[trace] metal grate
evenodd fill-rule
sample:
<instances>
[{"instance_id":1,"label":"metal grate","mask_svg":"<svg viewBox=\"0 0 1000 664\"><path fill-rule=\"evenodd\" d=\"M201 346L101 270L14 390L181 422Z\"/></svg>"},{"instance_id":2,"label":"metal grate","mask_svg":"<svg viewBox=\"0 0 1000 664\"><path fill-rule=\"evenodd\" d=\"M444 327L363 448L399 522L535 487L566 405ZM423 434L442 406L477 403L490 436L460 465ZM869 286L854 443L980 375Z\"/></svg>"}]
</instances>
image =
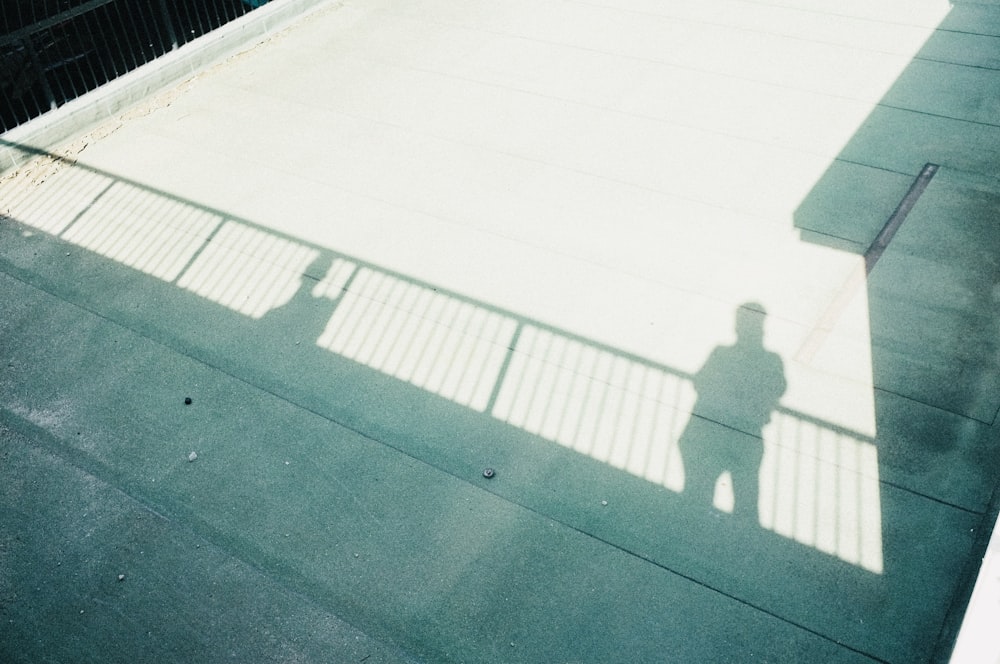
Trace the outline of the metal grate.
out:
<instances>
[{"instance_id":1,"label":"metal grate","mask_svg":"<svg viewBox=\"0 0 1000 664\"><path fill-rule=\"evenodd\" d=\"M268 0L0 0L0 132L5 132L106 83L264 4Z\"/></svg>"}]
</instances>

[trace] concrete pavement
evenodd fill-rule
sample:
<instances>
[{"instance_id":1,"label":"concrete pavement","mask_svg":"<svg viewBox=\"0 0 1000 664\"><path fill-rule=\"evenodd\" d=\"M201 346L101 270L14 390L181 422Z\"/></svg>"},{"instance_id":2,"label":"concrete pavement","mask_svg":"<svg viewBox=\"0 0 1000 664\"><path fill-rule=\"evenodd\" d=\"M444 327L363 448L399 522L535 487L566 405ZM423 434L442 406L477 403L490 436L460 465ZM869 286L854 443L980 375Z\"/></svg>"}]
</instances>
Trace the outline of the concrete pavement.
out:
<instances>
[{"instance_id":1,"label":"concrete pavement","mask_svg":"<svg viewBox=\"0 0 1000 664\"><path fill-rule=\"evenodd\" d=\"M271 39L60 149L46 147L0 183L2 503L1 652L12 660L209 661L868 661L946 661L993 522L1000 400L997 127L1000 8L968 3L681 2L668 4L384 2L332 3ZM872 269L871 245L892 219L902 224ZM693 497L693 477L714 482L712 498ZM927 163L938 166L921 191L906 197Z\"/></svg>"}]
</instances>

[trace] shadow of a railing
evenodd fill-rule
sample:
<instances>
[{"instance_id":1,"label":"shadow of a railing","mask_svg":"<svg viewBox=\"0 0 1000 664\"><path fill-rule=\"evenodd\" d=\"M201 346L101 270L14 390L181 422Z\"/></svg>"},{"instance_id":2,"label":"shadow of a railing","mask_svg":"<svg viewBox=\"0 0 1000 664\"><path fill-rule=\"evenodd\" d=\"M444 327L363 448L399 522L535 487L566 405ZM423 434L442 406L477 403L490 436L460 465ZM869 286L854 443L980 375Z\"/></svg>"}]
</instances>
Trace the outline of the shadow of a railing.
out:
<instances>
[{"instance_id":1,"label":"shadow of a railing","mask_svg":"<svg viewBox=\"0 0 1000 664\"><path fill-rule=\"evenodd\" d=\"M756 510L760 527L875 574L884 571L877 449L871 437L779 405L763 430L741 423L739 403L720 403L700 413L692 375L345 254L314 245L125 178L28 147L5 143L6 148L36 155L38 162L0 182L1 211L10 220L138 271L239 314L255 338L294 340L297 349L331 354L478 413L680 495L685 489L684 461L678 443L685 430L704 438L706 446L736 449L763 445ZM721 468L713 501L719 515L733 511L732 474ZM288 366L289 376L317 373L317 364ZM348 422L365 433L374 433L370 422Z\"/></svg>"}]
</instances>

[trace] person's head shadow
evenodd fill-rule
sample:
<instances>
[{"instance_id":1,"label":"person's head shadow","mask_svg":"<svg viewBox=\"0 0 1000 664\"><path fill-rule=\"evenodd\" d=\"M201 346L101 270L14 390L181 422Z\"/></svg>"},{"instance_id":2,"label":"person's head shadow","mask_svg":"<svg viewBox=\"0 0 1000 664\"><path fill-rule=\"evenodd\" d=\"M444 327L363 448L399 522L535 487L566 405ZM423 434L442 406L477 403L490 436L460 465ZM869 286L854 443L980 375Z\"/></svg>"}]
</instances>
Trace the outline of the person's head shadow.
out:
<instances>
[{"instance_id":1,"label":"person's head shadow","mask_svg":"<svg viewBox=\"0 0 1000 664\"><path fill-rule=\"evenodd\" d=\"M336 305L333 299L316 292L332 268L335 257L330 251L320 251L299 277L299 287L287 302L269 311L256 324L259 332L276 340L284 342L292 341L302 345L307 349L313 346L324 330Z\"/></svg>"},{"instance_id":2,"label":"person's head shadow","mask_svg":"<svg viewBox=\"0 0 1000 664\"><path fill-rule=\"evenodd\" d=\"M764 452L763 431L786 388L783 362L778 354L764 347L764 323L767 313L759 303L747 303L737 308L735 315L736 341L731 345L716 347L692 380L697 396L690 420L679 440L684 472L684 494L692 508L708 512L715 508L718 514L729 512L741 523L758 525L759 475Z\"/></svg>"}]
</instances>

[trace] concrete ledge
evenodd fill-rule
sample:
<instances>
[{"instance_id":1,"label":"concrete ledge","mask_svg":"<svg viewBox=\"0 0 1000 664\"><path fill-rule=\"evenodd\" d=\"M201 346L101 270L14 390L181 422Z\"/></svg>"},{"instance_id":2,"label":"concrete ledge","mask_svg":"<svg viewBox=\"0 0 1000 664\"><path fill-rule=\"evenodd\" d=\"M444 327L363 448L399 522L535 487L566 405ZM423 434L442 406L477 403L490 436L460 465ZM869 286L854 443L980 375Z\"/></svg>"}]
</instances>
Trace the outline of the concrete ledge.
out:
<instances>
[{"instance_id":1,"label":"concrete ledge","mask_svg":"<svg viewBox=\"0 0 1000 664\"><path fill-rule=\"evenodd\" d=\"M269 3L242 16L106 84L28 122L0 135L5 143L25 146L29 150L19 150L9 145L0 146L0 174L18 167L36 155L38 150L45 151L111 118L155 93L179 82L212 64L238 52L242 49L279 31L305 15L325 5L331 4L331 0L274 0Z\"/></svg>"}]
</instances>

